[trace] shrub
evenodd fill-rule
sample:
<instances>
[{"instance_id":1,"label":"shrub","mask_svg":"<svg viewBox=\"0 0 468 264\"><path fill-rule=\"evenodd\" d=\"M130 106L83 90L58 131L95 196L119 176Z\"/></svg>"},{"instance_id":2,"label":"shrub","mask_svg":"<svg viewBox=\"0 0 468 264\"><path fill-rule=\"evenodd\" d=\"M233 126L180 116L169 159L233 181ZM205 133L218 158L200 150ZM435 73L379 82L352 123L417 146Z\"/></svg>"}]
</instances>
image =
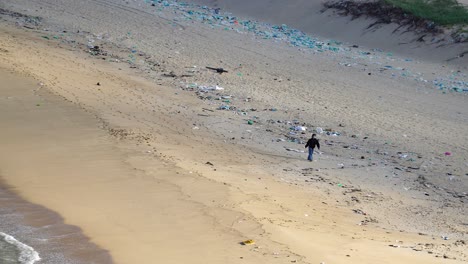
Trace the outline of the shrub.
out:
<instances>
[{"instance_id":1,"label":"shrub","mask_svg":"<svg viewBox=\"0 0 468 264\"><path fill-rule=\"evenodd\" d=\"M468 11L467 7L460 4L455 0L384 0L385 2L394 6L402 9L406 12L410 13L415 16L425 19L430 20L440 25L445 25L468 24Z\"/></svg>"}]
</instances>

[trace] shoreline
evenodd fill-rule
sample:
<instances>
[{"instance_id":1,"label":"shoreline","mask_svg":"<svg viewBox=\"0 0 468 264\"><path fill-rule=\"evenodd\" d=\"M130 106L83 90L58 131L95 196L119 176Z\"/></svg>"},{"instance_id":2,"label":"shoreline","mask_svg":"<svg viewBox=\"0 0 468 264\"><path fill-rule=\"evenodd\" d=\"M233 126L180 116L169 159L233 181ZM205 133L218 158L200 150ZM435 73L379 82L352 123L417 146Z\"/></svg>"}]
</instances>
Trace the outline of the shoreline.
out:
<instances>
[{"instance_id":1,"label":"shoreline","mask_svg":"<svg viewBox=\"0 0 468 264\"><path fill-rule=\"evenodd\" d=\"M395 240L404 240L404 244L394 246L403 250L394 253L402 260L429 263L438 259L417 251L431 251L442 257L447 250L441 246L437 235L397 234L396 230L384 231L374 223L373 217L350 213L351 207L365 208L363 203L350 204L349 198L363 200L376 199L371 205L378 208L392 189L370 190L385 181L383 188L392 185L383 177L387 172L366 161L356 162L357 169L337 170L336 165L346 156L347 134L334 138L323 135L324 141L342 148L342 152L327 144L328 152L321 156L319 166L301 163L299 154L284 154L285 150L275 146L267 154L260 151L268 141L276 141L275 135L255 138L251 132L265 129L265 124L260 121L271 113L256 111L255 125L247 126L245 120L237 120L229 111L221 112L216 110L216 102L194 98L193 91L175 88L177 80L157 78L157 85L142 77L143 73L126 64L114 65L62 44L40 39L37 33L24 33L11 29L16 38L5 41L6 61L11 61L14 68L26 74L32 74L44 84L44 88L60 96L52 105L65 108L72 105L85 111L98 121L87 121L75 131L62 125L74 123L69 116L56 118L64 123L45 120L65 135L55 135L54 146L70 147L76 155L60 149L61 156L51 151L41 155L40 144L32 149L37 155L60 160L67 164L66 158L77 157L81 163L71 162L68 166L58 166L59 170L80 167L81 172L72 178L42 174L44 187L49 189L70 188L68 193L62 189L59 195L82 205L81 210L94 218L93 224L51 197L45 198L33 189L26 191L27 195L57 210L69 221L78 225L99 245L109 250L118 261L129 264L135 253L116 242L109 241L109 236L118 236L118 240L129 242L130 230L138 230L136 236L145 241L145 249L133 249L147 256L158 256L150 246L162 247L159 258L170 260L179 259L180 244L189 252L190 259L206 260L208 255L214 261L222 260L235 263L241 257L246 261L279 261L290 260L312 262L334 259L338 263L350 263L350 258L332 251L341 243L350 244L351 251L372 249L372 254L352 254L352 262L367 261L373 258L386 260L394 248L387 245ZM419 185L409 185L415 206L427 206L431 201L427 201ZM254 238L261 248L238 246L240 241ZM30 187L21 185L31 181L38 184L37 179L14 179L24 191ZM144 226L158 234L163 233L167 240L144 234ZM78 191L89 191L93 197L86 198L88 205L79 199ZM196 73L216 81L222 81L220 76L201 71ZM187 223L183 223L187 214L192 217L194 230L187 230ZM327 235L321 242L331 246L323 247L309 238ZM119 219L104 224L105 216L97 212L97 208L105 209L109 219ZM220 118L229 119L237 128L215 122ZM361 173L373 180L375 185L365 185L366 178L358 178ZM104 143L102 152L94 153L95 143ZM451 241L448 252L454 253L460 247ZM430 189L423 191L434 197L445 196ZM98 166L85 167L94 160L106 160ZM384 218L385 214L374 207L371 214ZM201 234L205 234L205 240L186 242ZM392 174L391 183L401 184L398 175ZM389 160L403 166L404 162L397 156ZM30 52L28 63L18 56ZM364 145L363 155L369 155L367 143L358 143ZM387 146L385 151L396 152L397 146ZM276 117L281 120L301 115L285 113L289 117ZM311 247L322 249L312 254L306 250ZM432 245L430 249L418 245L424 241ZM361 238L354 242L353 232L358 232ZM394 198L410 196L395 192ZM464 99L447 98L457 104ZM109 43L103 45L109 52L113 51ZM169 207L165 207L160 201L169 201ZM457 165L459 157L454 161L442 160ZM335 234L327 234L338 227L339 231ZM36 39L35 44L27 44L30 39ZM126 213L119 214L114 210L118 208ZM38 131L49 133L43 126ZM227 143L234 137L239 142ZM227 78L233 88L233 82L228 74ZM88 131L85 135L79 135L81 130ZM90 182L94 188L84 188ZM381 139L376 139L374 144L379 145ZM342 190L334 189L340 183ZM448 117L441 113L440 120ZM35 114L39 104L30 114ZM349 218L346 222L335 220ZM108 172L109 166L116 169ZM183 70L175 68L177 74ZM294 75L293 80L302 77ZM293 192L297 197L289 197ZM456 154L464 152L457 149ZM197 115L199 109L203 114Z\"/></svg>"},{"instance_id":2,"label":"shoreline","mask_svg":"<svg viewBox=\"0 0 468 264\"><path fill-rule=\"evenodd\" d=\"M43 262L52 264L67 263L85 264L86 263L101 263L113 264L109 253L93 244L87 237L83 235L82 230L78 227L65 224L62 217L49 209L24 200L3 183L3 179L0 178L0 203L1 207L0 214L0 229L4 234L9 235L27 247L32 247L24 252L29 255L23 255L23 260L27 263ZM38 254L37 258L34 254Z\"/></svg>"},{"instance_id":3,"label":"shoreline","mask_svg":"<svg viewBox=\"0 0 468 264\"><path fill-rule=\"evenodd\" d=\"M55 212L32 201L26 201L21 196L22 188L9 185L5 182L6 175L0 175L0 231L12 236L28 246L39 252L40 261L47 263L77 263L96 263L109 264L113 263L109 254L104 250L98 247L85 236L80 228L76 226L66 224L61 216ZM14 100L23 96L25 91L31 91L38 88L37 83L31 79L6 70L0 66L0 77L2 80L2 88L9 87L6 92L3 88L0 92L1 104L8 104L7 100ZM51 95L46 93L39 96L41 102L48 104ZM13 104L11 108L5 108L12 111L17 111L21 108L17 105ZM9 148L5 147L0 154L1 158ZM8 164L6 167L0 166L3 174L8 167ZM2 117L3 122L6 114L4 113ZM31 257L30 261L36 262ZM13 125L9 122L3 123ZM6 136L2 133L2 137Z\"/></svg>"}]
</instances>

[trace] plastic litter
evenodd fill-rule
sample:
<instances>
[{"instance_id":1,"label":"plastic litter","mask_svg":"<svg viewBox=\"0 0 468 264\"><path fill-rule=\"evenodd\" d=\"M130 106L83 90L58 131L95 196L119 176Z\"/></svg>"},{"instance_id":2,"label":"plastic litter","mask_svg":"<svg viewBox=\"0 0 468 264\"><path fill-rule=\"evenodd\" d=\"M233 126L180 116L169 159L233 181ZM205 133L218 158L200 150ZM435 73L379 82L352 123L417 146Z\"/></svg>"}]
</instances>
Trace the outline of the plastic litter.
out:
<instances>
[{"instance_id":1,"label":"plastic litter","mask_svg":"<svg viewBox=\"0 0 468 264\"><path fill-rule=\"evenodd\" d=\"M341 134L341 133L334 131L336 132L331 132L329 130L326 134L330 136L340 136Z\"/></svg>"},{"instance_id":2,"label":"plastic litter","mask_svg":"<svg viewBox=\"0 0 468 264\"><path fill-rule=\"evenodd\" d=\"M304 151L303 150L299 150L290 148L286 148L287 151L295 152L300 153L304 153Z\"/></svg>"},{"instance_id":3,"label":"plastic litter","mask_svg":"<svg viewBox=\"0 0 468 264\"><path fill-rule=\"evenodd\" d=\"M306 131L307 129L307 127L301 126L298 126L294 127L294 130L297 131Z\"/></svg>"},{"instance_id":4,"label":"plastic litter","mask_svg":"<svg viewBox=\"0 0 468 264\"><path fill-rule=\"evenodd\" d=\"M198 86L198 89L203 92L214 91L219 91L224 90L224 88L216 85L217 86Z\"/></svg>"},{"instance_id":5,"label":"plastic litter","mask_svg":"<svg viewBox=\"0 0 468 264\"><path fill-rule=\"evenodd\" d=\"M255 244L255 241L251 239L243 241L240 243L243 245L251 245Z\"/></svg>"}]
</instances>

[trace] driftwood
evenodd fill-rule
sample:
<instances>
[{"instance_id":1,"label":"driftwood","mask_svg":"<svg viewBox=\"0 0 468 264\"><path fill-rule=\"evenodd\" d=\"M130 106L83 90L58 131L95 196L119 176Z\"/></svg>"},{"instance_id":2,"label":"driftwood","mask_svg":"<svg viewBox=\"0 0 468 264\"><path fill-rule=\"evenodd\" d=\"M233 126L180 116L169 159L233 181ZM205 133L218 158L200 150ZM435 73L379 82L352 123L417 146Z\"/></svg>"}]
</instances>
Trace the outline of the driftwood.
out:
<instances>
[{"instance_id":1,"label":"driftwood","mask_svg":"<svg viewBox=\"0 0 468 264\"><path fill-rule=\"evenodd\" d=\"M228 71L223 69L223 68L205 67L208 69L213 70L214 70L218 73L221 74L225 72L226 73L228 73Z\"/></svg>"}]
</instances>

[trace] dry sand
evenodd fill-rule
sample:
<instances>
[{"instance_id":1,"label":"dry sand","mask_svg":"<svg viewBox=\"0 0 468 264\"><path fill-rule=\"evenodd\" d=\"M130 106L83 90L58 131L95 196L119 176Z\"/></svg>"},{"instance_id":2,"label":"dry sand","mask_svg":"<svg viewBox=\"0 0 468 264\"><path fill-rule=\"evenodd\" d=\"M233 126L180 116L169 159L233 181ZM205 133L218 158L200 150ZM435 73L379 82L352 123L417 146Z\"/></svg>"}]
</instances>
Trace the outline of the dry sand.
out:
<instances>
[{"instance_id":1,"label":"dry sand","mask_svg":"<svg viewBox=\"0 0 468 264\"><path fill-rule=\"evenodd\" d=\"M78 226L91 241L109 252L116 263L166 262L171 263L321 263L462 263L466 261L466 239L467 143L468 117L465 94L444 94L425 84L404 78L390 78L371 65L365 69L339 66L339 62L349 59L327 54L314 54L255 37L173 19L178 16L166 11L151 12L141 1L90 1L85 4L70 1L4 1L3 8L45 18L37 27L23 18L6 18L0 30L0 67L37 80L35 87L11 90L2 83L0 120L7 128L0 131L0 166L4 180L22 197L59 213L67 224ZM341 137L321 135L323 153L314 164L306 162L304 154L284 149L303 149L303 144L276 141L288 134L290 125L284 123L295 119L310 126L340 130ZM195 96L190 83L224 86L223 95L233 95L232 104L247 111L236 112L215 110L221 103ZM408 64L411 69L427 74L448 75L464 68L417 60ZM91 38L107 55L91 56L86 47ZM231 73L219 75L203 68L220 65ZM238 242L254 238L256 245L242 246ZM195 77L163 77L171 73ZM247 119L255 120L254 126L247 125ZM272 107L279 111L263 111Z\"/></svg>"}]
</instances>

